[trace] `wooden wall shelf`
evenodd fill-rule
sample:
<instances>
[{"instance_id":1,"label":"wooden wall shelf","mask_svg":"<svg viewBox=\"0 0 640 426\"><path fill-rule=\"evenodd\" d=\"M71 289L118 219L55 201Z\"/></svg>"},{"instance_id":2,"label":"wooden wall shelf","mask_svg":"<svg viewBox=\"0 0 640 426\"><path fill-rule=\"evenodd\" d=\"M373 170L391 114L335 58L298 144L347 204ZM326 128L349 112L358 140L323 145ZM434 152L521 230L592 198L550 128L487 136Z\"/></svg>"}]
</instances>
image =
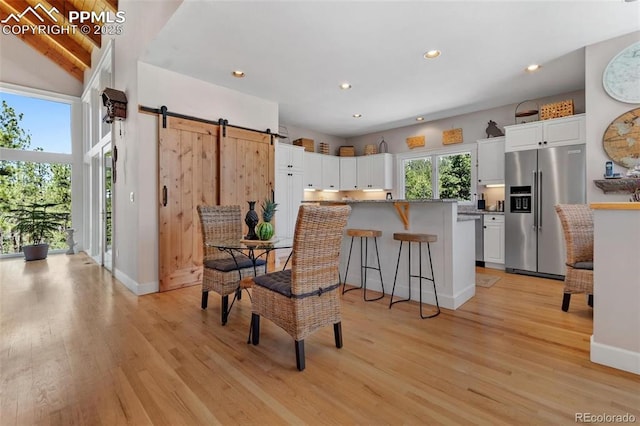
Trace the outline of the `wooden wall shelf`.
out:
<instances>
[{"instance_id":1,"label":"wooden wall shelf","mask_svg":"<svg viewBox=\"0 0 640 426\"><path fill-rule=\"evenodd\" d=\"M626 194L633 193L640 188L640 178L621 178L619 179L606 179L594 180L594 184L599 188L605 193L611 193Z\"/></svg>"}]
</instances>

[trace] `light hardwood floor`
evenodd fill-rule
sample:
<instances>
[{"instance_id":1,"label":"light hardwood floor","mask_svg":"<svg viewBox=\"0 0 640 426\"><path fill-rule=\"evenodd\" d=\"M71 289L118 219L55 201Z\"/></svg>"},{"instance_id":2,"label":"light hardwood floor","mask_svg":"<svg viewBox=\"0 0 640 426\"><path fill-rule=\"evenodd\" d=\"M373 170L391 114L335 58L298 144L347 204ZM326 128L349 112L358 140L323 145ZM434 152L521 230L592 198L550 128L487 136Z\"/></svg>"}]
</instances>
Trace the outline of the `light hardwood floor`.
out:
<instances>
[{"instance_id":1,"label":"light hardwood floor","mask_svg":"<svg viewBox=\"0 0 640 426\"><path fill-rule=\"evenodd\" d=\"M502 277L492 288L477 288L476 296L455 312L446 310L436 319L421 320L415 303L399 304L388 310L388 299L366 303L358 290L343 295L343 349L335 349L332 326L320 331L306 341L307 366L305 372L296 371L293 341L287 334L264 319L259 347L246 344L251 311L250 300L246 295L234 306L227 326L220 326L220 297L211 293L208 310L200 310L200 287L194 287L137 297L84 255L51 255L48 260L26 263L21 259L0 260L0 400L0 424L114 425L119 424L332 424L574 424L575 413L632 414L640 423L640 377L589 362L589 340L592 330L592 311L582 296L574 296L568 314L561 311L562 286L561 282L478 269Z\"/></svg>"}]
</instances>

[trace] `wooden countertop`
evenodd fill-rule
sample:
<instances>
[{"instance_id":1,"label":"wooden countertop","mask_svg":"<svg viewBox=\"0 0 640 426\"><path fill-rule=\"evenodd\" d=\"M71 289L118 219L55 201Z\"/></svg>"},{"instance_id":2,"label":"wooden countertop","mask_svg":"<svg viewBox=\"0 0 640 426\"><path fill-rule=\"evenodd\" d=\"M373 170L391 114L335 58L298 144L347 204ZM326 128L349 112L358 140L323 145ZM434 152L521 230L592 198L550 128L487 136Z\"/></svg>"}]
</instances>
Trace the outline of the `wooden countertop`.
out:
<instances>
[{"instance_id":1,"label":"wooden countertop","mask_svg":"<svg viewBox=\"0 0 640 426\"><path fill-rule=\"evenodd\" d=\"M640 210L640 202L600 202L596 203L591 203L589 208L596 210Z\"/></svg>"}]
</instances>

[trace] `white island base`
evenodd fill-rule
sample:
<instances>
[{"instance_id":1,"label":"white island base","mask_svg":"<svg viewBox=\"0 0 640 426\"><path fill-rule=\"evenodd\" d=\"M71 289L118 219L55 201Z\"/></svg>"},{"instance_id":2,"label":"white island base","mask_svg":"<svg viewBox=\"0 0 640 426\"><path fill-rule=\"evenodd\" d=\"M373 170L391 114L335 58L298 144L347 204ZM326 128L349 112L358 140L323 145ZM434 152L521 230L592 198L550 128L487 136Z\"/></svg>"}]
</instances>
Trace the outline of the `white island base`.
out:
<instances>
[{"instance_id":1,"label":"white island base","mask_svg":"<svg viewBox=\"0 0 640 426\"><path fill-rule=\"evenodd\" d=\"M390 295L392 290L400 242L393 239L393 233L406 232L433 234L437 236L437 242L430 245L439 304L443 308L455 310L475 295L475 221L463 217L458 221L456 201L429 200L381 200L379 201L344 201L353 208L346 228L375 229L382 231L382 235L378 240L384 288L384 293ZM409 294L407 263L408 244L404 243L398 273L394 298L407 298ZM355 238L347 285L360 286L359 249L360 238ZM422 291L422 299L424 303L436 305L431 281L423 280ZM351 241L350 237L345 236L342 244L340 273L343 280ZM380 292L382 288L378 272L370 269L367 278L367 289ZM412 243L412 274L417 275L419 266L417 245ZM426 244L424 243L422 264L423 276L429 276L429 263ZM419 281L413 277L411 291L411 299L419 302ZM376 266L375 247L370 238L368 257L369 266ZM403 220L403 215L406 221L406 228Z\"/></svg>"}]
</instances>

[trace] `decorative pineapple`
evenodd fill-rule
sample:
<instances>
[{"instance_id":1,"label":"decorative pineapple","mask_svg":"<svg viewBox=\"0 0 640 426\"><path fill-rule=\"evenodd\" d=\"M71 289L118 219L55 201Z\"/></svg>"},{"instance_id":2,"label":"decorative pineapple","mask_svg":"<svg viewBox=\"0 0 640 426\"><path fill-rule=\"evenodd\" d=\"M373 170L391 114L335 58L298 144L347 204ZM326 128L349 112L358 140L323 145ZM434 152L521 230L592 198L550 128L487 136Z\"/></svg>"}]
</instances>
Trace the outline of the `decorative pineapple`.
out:
<instances>
[{"instance_id":1,"label":"decorative pineapple","mask_svg":"<svg viewBox=\"0 0 640 426\"><path fill-rule=\"evenodd\" d=\"M277 209L277 203L272 201L267 198L263 201L261 205L262 209L262 217L263 221L257 227L256 232L260 240L268 240L272 238L274 234L274 230L273 225L271 221Z\"/></svg>"}]
</instances>

